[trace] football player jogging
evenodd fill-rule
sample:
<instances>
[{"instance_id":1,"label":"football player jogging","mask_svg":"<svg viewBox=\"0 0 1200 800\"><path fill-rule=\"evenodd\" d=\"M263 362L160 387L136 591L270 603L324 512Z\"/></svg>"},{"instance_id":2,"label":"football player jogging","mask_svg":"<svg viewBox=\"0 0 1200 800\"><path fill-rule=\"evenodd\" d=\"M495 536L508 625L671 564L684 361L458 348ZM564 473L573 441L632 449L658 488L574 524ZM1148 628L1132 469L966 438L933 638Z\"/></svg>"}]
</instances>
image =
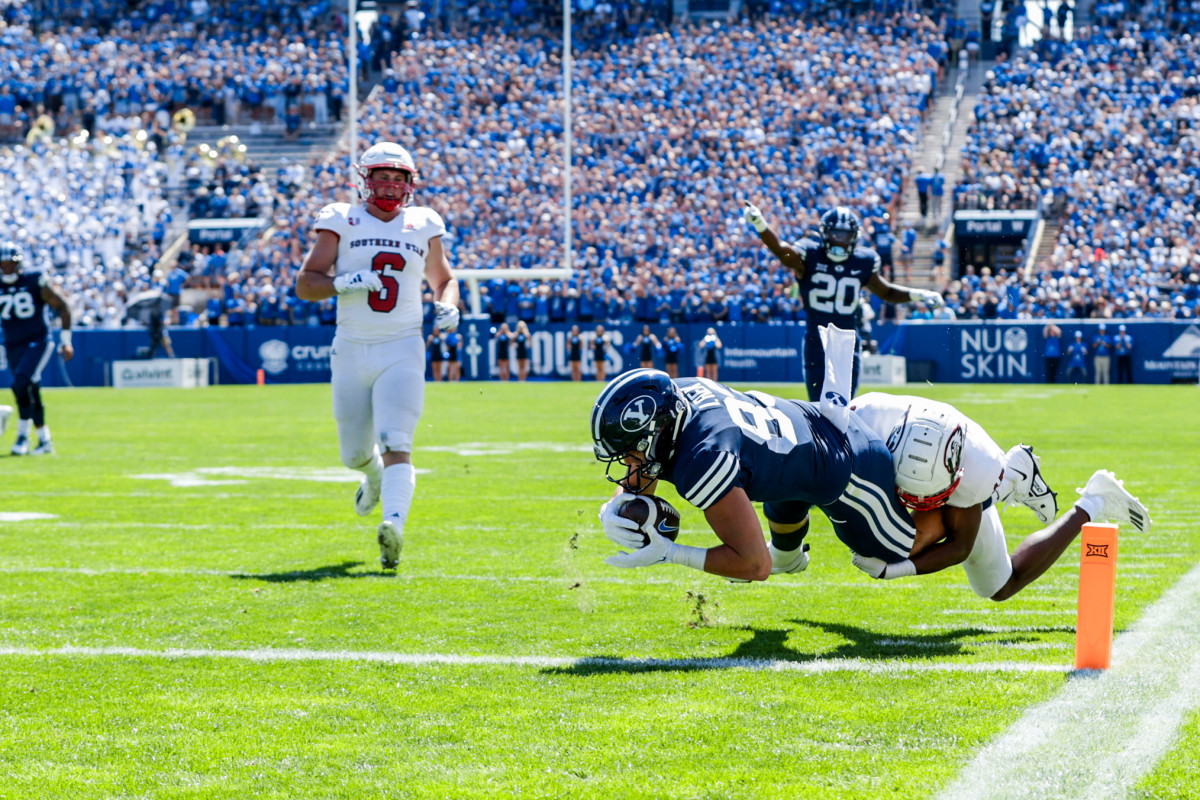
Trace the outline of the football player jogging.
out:
<instances>
[{"instance_id":1,"label":"football player jogging","mask_svg":"<svg viewBox=\"0 0 1200 800\"><path fill-rule=\"evenodd\" d=\"M910 552L883 558L854 554L854 565L874 578L889 579L936 572L961 563L977 596L1003 602L1043 575L1053 565L1089 521L1112 521L1132 525L1137 532L1148 532L1151 521L1145 508L1109 470L1095 471L1072 508L1056 520L1057 498L1041 475L1039 462L1028 445L1018 445L1005 453L978 424L947 404L912 396L867 393L853 402L852 414L886 440L894 455L896 495L913 511L919 533ZM1030 507L1046 527L1028 536L1009 557L997 504L1016 502Z\"/></svg>"},{"instance_id":2,"label":"football player jogging","mask_svg":"<svg viewBox=\"0 0 1200 800\"><path fill-rule=\"evenodd\" d=\"M736 580L765 580L772 574L801 572L810 561L803 539L809 524L809 510L816 505L828 516L838 536L861 536L845 542L852 550L885 558L894 546L910 552L916 530L893 490L892 458L884 441L848 412L847 399L826 386L822 404L789 400L758 392L740 392L705 378L671 379L665 372L638 368L614 378L601 392L591 413L591 431L596 459L607 464L608 479L620 486L601 510L600 519L608 539L628 551L606 559L616 567L640 567L672 562ZM721 545L708 549L676 544L653 529L646 531L618 513L630 493L654 495L660 480L673 484L684 499L701 510ZM826 328L827 347L848 362L854 349L854 333ZM762 501L772 540L766 542L753 503Z\"/></svg>"},{"instance_id":3,"label":"football player jogging","mask_svg":"<svg viewBox=\"0 0 1200 800\"><path fill-rule=\"evenodd\" d=\"M881 274L881 260L874 249L858 245L861 225L852 209L842 206L829 210L821 218L819 239L808 236L793 244L784 243L772 229L757 206L746 202L744 218L753 225L760 239L782 264L796 275L806 314L806 331L804 349L806 387L810 401L818 400L824 377L824 356L818 329L826 324L848 331L857 330L856 318L859 311L861 290L865 288L884 301L890 303L924 302L933 309L945 305L942 296L936 292L891 284ZM857 391L861 360L861 341L854 349L851 397Z\"/></svg>"},{"instance_id":4,"label":"football player jogging","mask_svg":"<svg viewBox=\"0 0 1200 800\"><path fill-rule=\"evenodd\" d=\"M19 419L16 439L11 450L13 456L50 454L54 452L50 429L45 420L45 411L40 392L41 375L55 350L48 312L52 308L60 317L62 329L59 336L59 349L65 362L73 357L70 310L63 295L51 286L44 271L23 271L23 256L19 247L11 241L0 242L0 328L3 332L7 363L12 374L12 390L15 395ZM2 433L12 409L0 406L0 433ZM30 439L35 429L39 442L31 450Z\"/></svg>"},{"instance_id":5,"label":"football player jogging","mask_svg":"<svg viewBox=\"0 0 1200 800\"><path fill-rule=\"evenodd\" d=\"M415 491L415 472L411 459L414 436L423 407L425 360L422 332L422 278L431 286L436 306L435 326L439 331L453 328L459 323L459 291L442 241L446 228L437 211L411 204L417 172L411 155L398 144L383 142L366 149L354 173L362 204L334 203L322 208L314 224L316 239L298 274L296 293L301 300L317 301L338 295L336 329L331 354L333 409L338 431L341 460L348 467L364 474L355 497L356 513L366 517L382 499L382 521L376 530L382 568L396 569L403 544L403 532Z\"/></svg>"}]
</instances>

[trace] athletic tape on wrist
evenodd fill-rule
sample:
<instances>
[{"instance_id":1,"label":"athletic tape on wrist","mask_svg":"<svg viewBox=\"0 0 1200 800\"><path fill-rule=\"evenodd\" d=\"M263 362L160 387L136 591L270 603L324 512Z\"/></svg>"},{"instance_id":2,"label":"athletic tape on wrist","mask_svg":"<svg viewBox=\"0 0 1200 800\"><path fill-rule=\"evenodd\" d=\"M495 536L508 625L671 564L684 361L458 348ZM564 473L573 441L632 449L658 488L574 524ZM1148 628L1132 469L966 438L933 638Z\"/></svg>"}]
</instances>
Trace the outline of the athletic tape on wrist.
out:
<instances>
[{"instance_id":1,"label":"athletic tape on wrist","mask_svg":"<svg viewBox=\"0 0 1200 800\"><path fill-rule=\"evenodd\" d=\"M888 564L883 575L884 579L893 579L914 576L916 575L916 569L914 563L907 559L901 562Z\"/></svg>"},{"instance_id":2,"label":"athletic tape on wrist","mask_svg":"<svg viewBox=\"0 0 1200 800\"><path fill-rule=\"evenodd\" d=\"M667 560L671 563L683 565L700 571L704 571L708 549L672 543L668 553Z\"/></svg>"}]
</instances>

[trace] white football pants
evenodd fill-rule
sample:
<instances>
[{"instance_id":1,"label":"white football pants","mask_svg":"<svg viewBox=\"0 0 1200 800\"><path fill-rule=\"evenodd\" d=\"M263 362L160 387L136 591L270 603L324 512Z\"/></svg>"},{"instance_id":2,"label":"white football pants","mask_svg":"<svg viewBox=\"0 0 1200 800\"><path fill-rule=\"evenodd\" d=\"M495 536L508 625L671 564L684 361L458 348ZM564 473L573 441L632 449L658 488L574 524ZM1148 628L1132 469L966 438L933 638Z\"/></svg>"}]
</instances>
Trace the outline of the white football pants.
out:
<instances>
[{"instance_id":1,"label":"white football pants","mask_svg":"<svg viewBox=\"0 0 1200 800\"><path fill-rule=\"evenodd\" d=\"M1004 586L1012 575L1013 569L1008 551L1002 523L994 501L982 514L979 530L971 552L963 564L970 586L980 598L990 598Z\"/></svg>"},{"instance_id":2,"label":"white football pants","mask_svg":"<svg viewBox=\"0 0 1200 800\"><path fill-rule=\"evenodd\" d=\"M425 351L420 333L381 343L367 344L346 341L335 335L331 355L333 409L338 431L341 460L350 469L360 469L371 460L377 443L382 451L412 452L414 434L423 408L425 384Z\"/></svg>"}]
</instances>

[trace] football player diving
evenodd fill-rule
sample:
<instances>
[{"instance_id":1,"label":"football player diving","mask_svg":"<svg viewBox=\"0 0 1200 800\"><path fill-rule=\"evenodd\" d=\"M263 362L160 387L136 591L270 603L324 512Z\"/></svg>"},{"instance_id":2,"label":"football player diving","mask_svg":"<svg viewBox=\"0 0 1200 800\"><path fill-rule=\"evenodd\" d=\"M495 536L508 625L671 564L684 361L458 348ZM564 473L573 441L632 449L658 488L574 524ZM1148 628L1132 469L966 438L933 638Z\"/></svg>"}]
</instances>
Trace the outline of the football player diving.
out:
<instances>
[{"instance_id":1,"label":"football player diving","mask_svg":"<svg viewBox=\"0 0 1200 800\"><path fill-rule=\"evenodd\" d=\"M41 375L55 351L48 310L53 309L62 322L58 347L65 362L74 356L71 330L72 318L65 297L49 283L47 275L39 270L23 270L23 255L19 246L11 241L0 242L0 328L3 332L7 362L12 374L12 390L15 395L19 419L16 439L11 450L13 456L50 454L54 452L50 429L45 420L45 411L40 392ZM35 429L38 439L36 446L31 446L30 441ZM8 415L1 412L0 433Z\"/></svg>"},{"instance_id":2,"label":"football player diving","mask_svg":"<svg viewBox=\"0 0 1200 800\"><path fill-rule=\"evenodd\" d=\"M848 399L828 387L821 404L786 399L759 392L741 392L704 378L671 379L664 371L638 368L617 377L602 390L590 415L595 458L607 464L608 479L620 486L601 510L600 520L609 539L630 552L610 557L606 562L617 567L641 567L661 563L675 563L736 580L765 580L772 574L803 571L810 561L803 540L808 529L810 508L820 507L850 549L884 560L898 548L907 554L917 535L907 512L894 492L892 458L883 439L848 412ZM643 547L643 530L617 513L629 494L654 494L660 480L673 484L683 498L701 510L721 545L708 549L677 544L651 530ZM853 332L824 329L827 350L849 361L856 343ZM761 502L772 534L767 543L753 503Z\"/></svg>"},{"instance_id":3,"label":"football player diving","mask_svg":"<svg viewBox=\"0 0 1200 800\"><path fill-rule=\"evenodd\" d=\"M1003 602L1037 579L1053 565L1089 521L1112 521L1131 525L1139 532L1146 532L1152 522L1144 506L1107 470L1095 471L1072 508L1057 519L1057 498L1041 475L1040 462L1028 445L1017 445L1005 453L978 424L948 404L916 397L869 392L853 401L851 413L886 440L894 455L896 494L912 512L919 534L910 552L883 558L854 553L853 564L874 578L888 579L936 572L961 563L972 589L981 597ZM1009 555L998 507L999 503L1019 503L1031 508L1046 527L1030 535Z\"/></svg>"},{"instance_id":4,"label":"football player diving","mask_svg":"<svg viewBox=\"0 0 1200 800\"><path fill-rule=\"evenodd\" d=\"M747 202L744 209L745 219L753 225L760 239L782 264L795 274L806 313L806 333L804 347L806 389L811 402L818 399L824 376L824 354L818 330L824 324L851 331L856 330L862 289L866 289L887 303L923 302L934 308L944 305L943 297L936 292L892 284L880 274L881 262L876 250L859 244L861 225L856 214L849 207L839 206L824 213L821 218L819 238L807 236L792 244L784 243L772 229L757 206ZM861 341L854 350L851 396L857 391L861 360Z\"/></svg>"}]
</instances>

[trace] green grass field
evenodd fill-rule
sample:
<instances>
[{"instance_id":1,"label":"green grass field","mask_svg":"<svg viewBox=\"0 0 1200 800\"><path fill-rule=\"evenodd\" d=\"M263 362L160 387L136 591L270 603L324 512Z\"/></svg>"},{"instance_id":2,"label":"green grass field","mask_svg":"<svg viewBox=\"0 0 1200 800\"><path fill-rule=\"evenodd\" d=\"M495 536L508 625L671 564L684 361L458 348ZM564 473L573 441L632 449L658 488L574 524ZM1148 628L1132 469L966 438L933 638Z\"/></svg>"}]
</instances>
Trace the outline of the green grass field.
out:
<instances>
[{"instance_id":1,"label":"green grass field","mask_svg":"<svg viewBox=\"0 0 1200 800\"><path fill-rule=\"evenodd\" d=\"M587 422L596 384L430 384L414 460L420 472L400 570L381 575L372 519L353 514L354 475L339 466L327 385L161 390L46 391L58 455L0 460L0 798L915 798L972 796L1189 798L1200 791L1200 591L1190 572L1200 560L1197 394L1195 387L912 387L912 391L955 403L1003 445L1033 443L1064 508L1096 467L1112 468L1149 508L1156 525L1144 536L1122 528L1113 670L1072 675L1079 549L1072 549L1043 579L1004 605L976 599L960 570L890 582L872 581L851 566L849 555L817 515L808 572L744 586L675 566L620 571L602 562L613 551L595 517L610 489L591 453ZM1108 687L1111 678L1118 698L1074 708L1074 733L1052 748L1067 760L1045 774L970 772L973 758L1043 703ZM666 491L683 513L683 543L714 545L701 514ZM1003 514L1011 548L1038 526L1033 514L1017 506ZM1135 649L1137 628L1156 613L1164 650ZM1105 777L1105 765L1119 758L1134 766ZM768 391L798 397L799 387L772 386ZM1147 720L1168 720L1158 733L1146 732Z\"/></svg>"}]
</instances>

